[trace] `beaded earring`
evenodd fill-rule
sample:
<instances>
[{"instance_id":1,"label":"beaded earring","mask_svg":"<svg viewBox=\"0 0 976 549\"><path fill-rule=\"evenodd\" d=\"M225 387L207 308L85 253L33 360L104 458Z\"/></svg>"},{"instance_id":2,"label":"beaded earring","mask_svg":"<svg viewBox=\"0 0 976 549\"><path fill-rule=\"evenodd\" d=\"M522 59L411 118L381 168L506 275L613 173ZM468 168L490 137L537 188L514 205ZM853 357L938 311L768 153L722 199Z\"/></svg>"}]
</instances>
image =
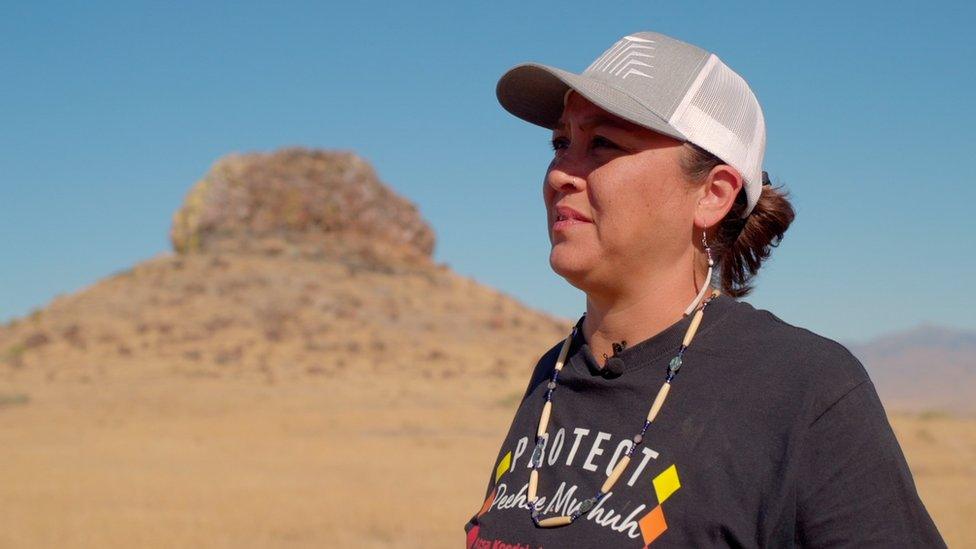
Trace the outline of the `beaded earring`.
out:
<instances>
[{"instance_id":1,"label":"beaded earring","mask_svg":"<svg viewBox=\"0 0 976 549\"><path fill-rule=\"evenodd\" d=\"M704 296L707 290L709 289L712 275L712 270L714 263L711 253L711 249L707 242L706 233L703 229L702 238L702 243L708 259L708 269L700 291L696 297L684 312L685 316L691 313Z\"/></svg>"}]
</instances>

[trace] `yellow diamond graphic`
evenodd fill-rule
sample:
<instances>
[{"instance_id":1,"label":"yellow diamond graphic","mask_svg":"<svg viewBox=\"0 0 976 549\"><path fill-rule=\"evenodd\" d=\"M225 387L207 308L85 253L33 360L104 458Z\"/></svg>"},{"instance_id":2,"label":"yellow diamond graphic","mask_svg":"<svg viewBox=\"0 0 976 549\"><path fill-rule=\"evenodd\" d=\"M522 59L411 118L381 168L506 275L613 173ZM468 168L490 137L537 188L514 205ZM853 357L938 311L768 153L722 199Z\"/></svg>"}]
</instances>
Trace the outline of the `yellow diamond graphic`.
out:
<instances>
[{"instance_id":1,"label":"yellow diamond graphic","mask_svg":"<svg viewBox=\"0 0 976 549\"><path fill-rule=\"evenodd\" d=\"M496 468L495 481L497 483L499 479L509 468L511 463L512 453L510 450L501 460Z\"/></svg>"},{"instance_id":2,"label":"yellow diamond graphic","mask_svg":"<svg viewBox=\"0 0 976 549\"><path fill-rule=\"evenodd\" d=\"M676 490L680 488L680 484L675 465L673 464L654 478L653 483L659 504L663 504L665 500L673 494Z\"/></svg>"}]
</instances>

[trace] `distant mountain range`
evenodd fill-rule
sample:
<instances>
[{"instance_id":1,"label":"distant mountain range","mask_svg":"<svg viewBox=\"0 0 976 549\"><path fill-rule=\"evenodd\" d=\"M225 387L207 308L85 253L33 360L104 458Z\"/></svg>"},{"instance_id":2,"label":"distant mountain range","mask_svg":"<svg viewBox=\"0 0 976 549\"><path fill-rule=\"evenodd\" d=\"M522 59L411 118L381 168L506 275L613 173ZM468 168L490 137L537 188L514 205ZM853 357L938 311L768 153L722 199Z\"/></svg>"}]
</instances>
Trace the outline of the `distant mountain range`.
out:
<instances>
[{"instance_id":1,"label":"distant mountain range","mask_svg":"<svg viewBox=\"0 0 976 549\"><path fill-rule=\"evenodd\" d=\"M930 324L924 324L912 329L885 335L866 342L845 344L864 364L888 410L921 412L937 411L976 416L976 331L955 330Z\"/></svg>"}]
</instances>

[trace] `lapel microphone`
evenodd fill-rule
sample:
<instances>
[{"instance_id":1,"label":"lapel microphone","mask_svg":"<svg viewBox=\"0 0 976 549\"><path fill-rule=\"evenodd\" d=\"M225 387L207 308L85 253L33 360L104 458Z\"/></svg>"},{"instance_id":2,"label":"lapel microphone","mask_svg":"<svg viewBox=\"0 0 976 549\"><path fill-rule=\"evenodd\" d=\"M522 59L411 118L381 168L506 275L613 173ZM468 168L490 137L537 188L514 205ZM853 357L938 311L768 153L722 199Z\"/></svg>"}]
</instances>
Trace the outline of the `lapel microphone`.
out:
<instances>
[{"instance_id":1,"label":"lapel microphone","mask_svg":"<svg viewBox=\"0 0 976 549\"><path fill-rule=\"evenodd\" d=\"M623 360L617 357L618 353L622 352L626 346L626 341L612 343L613 355L609 357L604 353L603 355L606 361L603 371L605 377L616 377L622 374L624 369Z\"/></svg>"}]
</instances>

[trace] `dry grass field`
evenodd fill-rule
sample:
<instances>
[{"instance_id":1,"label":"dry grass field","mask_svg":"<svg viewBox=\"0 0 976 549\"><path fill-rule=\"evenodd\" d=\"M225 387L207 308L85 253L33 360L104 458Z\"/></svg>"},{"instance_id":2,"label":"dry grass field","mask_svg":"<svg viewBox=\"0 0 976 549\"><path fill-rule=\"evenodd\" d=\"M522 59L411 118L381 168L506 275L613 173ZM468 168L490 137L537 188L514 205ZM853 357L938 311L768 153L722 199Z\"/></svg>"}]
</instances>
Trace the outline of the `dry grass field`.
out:
<instances>
[{"instance_id":1,"label":"dry grass field","mask_svg":"<svg viewBox=\"0 0 976 549\"><path fill-rule=\"evenodd\" d=\"M182 378L170 376L148 379L135 376L92 383L0 383L0 502L0 547L114 548L119 547L462 547L464 522L479 508L488 473L525 381L519 377L475 376L419 379L393 374L350 376L337 388L338 380L324 377L271 383L257 379ZM976 547L976 537L969 523L976 514L976 421L938 415L893 416L893 426L907 453L921 495L950 547Z\"/></svg>"}]
</instances>

